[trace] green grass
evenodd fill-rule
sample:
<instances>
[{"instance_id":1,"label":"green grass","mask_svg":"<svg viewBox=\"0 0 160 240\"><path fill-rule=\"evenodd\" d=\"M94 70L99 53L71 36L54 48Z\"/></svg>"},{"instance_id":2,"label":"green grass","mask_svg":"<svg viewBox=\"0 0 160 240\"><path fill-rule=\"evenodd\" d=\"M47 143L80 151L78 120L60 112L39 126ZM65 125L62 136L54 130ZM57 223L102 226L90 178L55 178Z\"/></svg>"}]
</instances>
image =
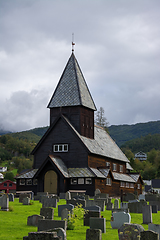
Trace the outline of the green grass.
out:
<instances>
[{"instance_id":1,"label":"green grass","mask_svg":"<svg viewBox=\"0 0 160 240\"><path fill-rule=\"evenodd\" d=\"M22 240L24 236L27 236L29 232L35 232L37 231L37 227L29 226L27 226L27 217L36 214L40 214L40 209L42 205L39 201L35 201L34 200L33 205L27 205L29 206L24 205L21 203L19 203L19 199L15 199L14 202L9 202L9 206L14 210L12 211L7 211L9 212L1 211L0 212L0 239L3 240L15 240L20 239ZM84 221L80 220L74 230L67 230L67 240L85 240L86 238L86 230L90 227L87 227L83 226L83 222ZM118 233L117 229L112 229L110 223L111 215L111 211L105 211L100 213L105 219L106 217L106 234L102 233L102 240L112 239L113 240L118 240ZM144 224L142 224L143 220L142 218L142 214L139 214L131 213L131 222L134 223L140 224L145 228L143 229L148 230L148 225ZM159 214L152 214L153 222L155 224L160 224L160 212L157 213ZM57 208L55 209L54 210L54 219L57 220L61 220L58 216L58 208ZM61 201L57 204L66 204L65 200L59 200Z\"/></svg>"}]
</instances>

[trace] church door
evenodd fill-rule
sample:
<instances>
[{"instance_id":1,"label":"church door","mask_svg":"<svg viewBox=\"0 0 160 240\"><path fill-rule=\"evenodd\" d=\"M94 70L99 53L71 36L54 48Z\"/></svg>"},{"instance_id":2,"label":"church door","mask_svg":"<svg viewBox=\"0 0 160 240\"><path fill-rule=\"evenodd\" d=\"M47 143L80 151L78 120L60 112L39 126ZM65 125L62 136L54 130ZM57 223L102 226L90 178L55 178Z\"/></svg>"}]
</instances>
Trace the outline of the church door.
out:
<instances>
[{"instance_id":1,"label":"church door","mask_svg":"<svg viewBox=\"0 0 160 240\"><path fill-rule=\"evenodd\" d=\"M57 175L55 171L51 170L47 172L46 173L44 179L44 192L53 193L55 193L56 195L57 191Z\"/></svg>"}]
</instances>

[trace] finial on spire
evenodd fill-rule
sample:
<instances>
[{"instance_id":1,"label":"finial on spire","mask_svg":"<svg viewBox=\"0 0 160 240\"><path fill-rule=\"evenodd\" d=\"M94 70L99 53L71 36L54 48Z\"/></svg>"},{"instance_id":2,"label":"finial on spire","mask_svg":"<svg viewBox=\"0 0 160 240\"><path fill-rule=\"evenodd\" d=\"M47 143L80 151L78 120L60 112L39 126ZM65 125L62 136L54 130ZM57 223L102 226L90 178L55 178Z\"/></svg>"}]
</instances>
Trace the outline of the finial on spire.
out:
<instances>
[{"instance_id":1,"label":"finial on spire","mask_svg":"<svg viewBox=\"0 0 160 240\"><path fill-rule=\"evenodd\" d=\"M74 39L74 33L72 33L72 52L74 52L74 44L75 46Z\"/></svg>"}]
</instances>

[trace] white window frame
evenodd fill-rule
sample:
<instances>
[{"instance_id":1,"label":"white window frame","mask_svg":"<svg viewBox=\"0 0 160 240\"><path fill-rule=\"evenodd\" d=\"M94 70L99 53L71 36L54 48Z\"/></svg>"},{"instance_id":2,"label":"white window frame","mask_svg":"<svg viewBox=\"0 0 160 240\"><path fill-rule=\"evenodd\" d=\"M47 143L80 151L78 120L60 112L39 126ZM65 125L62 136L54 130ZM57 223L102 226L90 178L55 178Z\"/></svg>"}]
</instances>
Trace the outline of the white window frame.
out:
<instances>
[{"instance_id":1,"label":"white window frame","mask_svg":"<svg viewBox=\"0 0 160 240\"><path fill-rule=\"evenodd\" d=\"M86 178L85 180L85 184L89 185L92 184L92 178Z\"/></svg>"},{"instance_id":2,"label":"white window frame","mask_svg":"<svg viewBox=\"0 0 160 240\"><path fill-rule=\"evenodd\" d=\"M77 178L71 178L70 181L71 186L72 185L76 185L77 183Z\"/></svg>"},{"instance_id":3,"label":"white window frame","mask_svg":"<svg viewBox=\"0 0 160 240\"><path fill-rule=\"evenodd\" d=\"M68 152L68 144L57 144L53 145L53 151L56 152Z\"/></svg>"},{"instance_id":4,"label":"white window frame","mask_svg":"<svg viewBox=\"0 0 160 240\"><path fill-rule=\"evenodd\" d=\"M26 185L32 185L32 179L26 179Z\"/></svg>"},{"instance_id":5,"label":"white window frame","mask_svg":"<svg viewBox=\"0 0 160 240\"><path fill-rule=\"evenodd\" d=\"M111 178L106 178L106 185L112 186L111 185Z\"/></svg>"},{"instance_id":6,"label":"white window frame","mask_svg":"<svg viewBox=\"0 0 160 240\"><path fill-rule=\"evenodd\" d=\"M134 188L134 183L130 183L130 188Z\"/></svg>"},{"instance_id":7,"label":"white window frame","mask_svg":"<svg viewBox=\"0 0 160 240\"><path fill-rule=\"evenodd\" d=\"M120 183L120 187L125 187L125 182L121 181Z\"/></svg>"},{"instance_id":8,"label":"white window frame","mask_svg":"<svg viewBox=\"0 0 160 240\"><path fill-rule=\"evenodd\" d=\"M106 167L110 167L110 162L106 162Z\"/></svg>"},{"instance_id":9,"label":"white window frame","mask_svg":"<svg viewBox=\"0 0 160 240\"><path fill-rule=\"evenodd\" d=\"M120 167L120 172L123 172L123 165L118 166Z\"/></svg>"},{"instance_id":10,"label":"white window frame","mask_svg":"<svg viewBox=\"0 0 160 240\"><path fill-rule=\"evenodd\" d=\"M138 184L137 187L137 189L140 189L140 184Z\"/></svg>"},{"instance_id":11,"label":"white window frame","mask_svg":"<svg viewBox=\"0 0 160 240\"><path fill-rule=\"evenodd\" d=\"M117 164L113 163L113 171L117 171Z\"/></svg>"},{"instance_id":12,"label":"white window frame","mask_svg":"<svg viewBox=\"0 0 160 240\"><path fill-rule=\"evenodd\" d=\"M20 185L25 185L25 179L20 179Z\"/></svg>"},{"instance_id":13,"label":"white window frame","mask_svg":"<svg viewBox=\"0 0 160 240\"><path fill-rule=\"evenodd\" d=\"M129 184L130 183L126 182L126 188L129 188Z\"/></svg>"},{"instance_id":14,"label":"white window frame","mask_svg":"<svg viewBox=\"0 0 160 240\"><path fill-rule=\"evenodd\" d=\"M78 184L80 184L84 185L84 178L78 178Z\"/></svg>"}]
</instances>

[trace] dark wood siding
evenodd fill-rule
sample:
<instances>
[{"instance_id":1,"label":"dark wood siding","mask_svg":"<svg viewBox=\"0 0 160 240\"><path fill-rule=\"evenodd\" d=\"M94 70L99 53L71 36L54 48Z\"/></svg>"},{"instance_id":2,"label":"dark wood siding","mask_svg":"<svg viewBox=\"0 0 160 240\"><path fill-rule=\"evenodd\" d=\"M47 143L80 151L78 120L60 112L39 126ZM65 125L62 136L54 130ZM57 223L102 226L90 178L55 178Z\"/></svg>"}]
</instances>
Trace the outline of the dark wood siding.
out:
<instances>
[{"instance_id":1,"label":"dark wood siding","mask_svg":"<svg viewBox=\"0 0 160 240\"><path fill-rule=\"evenodd\" d=\"M46 160L47 156L51 153L55 155L60 156L64 163L66 164L67 168L74 167L87 167L88 163L88 154L87 150L81 142L68 125L69 124L65 123L62 119L59 119L55 126L52 130L44 140L43 142L37 150L34 155L34 168L39 168L44 161ZM53 152L53 145L55 144L68 144L69 149L68 152Z\"/></svg>"},{"instance_id":2,"label":"dark wood siding","mask_svg":"<svg viewBox=\"0 0 160 240\"><path fill-rule=\"evenodd\" d=\"M50 110L50 125L52 125L55 119L61 114L62 114L67 117L76 130L83 136L85 136L89 138L94 138L94 111L88 108L86 108L81 106L77 106L73 107L74 106L70 107L52 108Z\"/></svg>"}]
</instances>

